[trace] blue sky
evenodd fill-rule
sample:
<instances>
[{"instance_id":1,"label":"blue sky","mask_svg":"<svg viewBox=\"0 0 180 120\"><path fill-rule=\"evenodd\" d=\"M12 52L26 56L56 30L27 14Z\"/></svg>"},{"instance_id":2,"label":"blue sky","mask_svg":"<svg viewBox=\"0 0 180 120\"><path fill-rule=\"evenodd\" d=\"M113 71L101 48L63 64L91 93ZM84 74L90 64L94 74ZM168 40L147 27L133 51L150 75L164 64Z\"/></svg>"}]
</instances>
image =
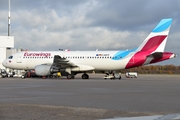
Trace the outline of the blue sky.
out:
<instances>
[{"instance_id":1,"label":"blue sky","mask_svg":"<svg viewBox=\"0 0 180 120\"><path fill-rule=\"evenodd\" d=\"M162 62L161 64L171 64L180 65L180 52L179 48L180 28L179 26L180 22L180 0L149 0L151 1L140 0L69 0L11 0L11 35L15 37L15 48L21 48L31 50L57 50L60 48L74 50L111 50L132 49L137 47L147 36L151 31L158 23L161 19L166 18L173 18L173 22L165 50L165 51L174 52L179 56L177 58L170 60L166 62ZM0 0L0 35L4 36L7 35L8 13L8 0Z\"/></svg>"}]
</instances>

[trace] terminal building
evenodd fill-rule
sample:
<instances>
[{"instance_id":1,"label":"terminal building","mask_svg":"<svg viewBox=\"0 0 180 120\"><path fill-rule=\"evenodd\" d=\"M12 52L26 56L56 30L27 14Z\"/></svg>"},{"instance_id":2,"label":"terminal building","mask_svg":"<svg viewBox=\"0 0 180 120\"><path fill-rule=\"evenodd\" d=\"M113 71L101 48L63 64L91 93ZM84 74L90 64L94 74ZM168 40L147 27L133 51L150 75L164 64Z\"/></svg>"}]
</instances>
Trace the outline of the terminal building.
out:
<instances>
[{"instance_id":1,"label":"terminal building","mask_svg":"<svg viewBox=\"0 0 180 120\"><path fill-rule=\"evenodd\" d=\"M16 49L14 49L14 36L0 36L0 67L1 69L5 69L3 65L2 64L3 61L12 54L16 52Z\"/></svg>"},{"instance_id":2,"label":"terminal building","mask_svg":"<svg viewBox=\"0 0 180 120\"><path fill-rule=\"evenodd\" d=\"M4 60L8 58L9 56L13 54L21 51L21 49L15 49L14 46L14 36L0 36L0 70L3 69L5 69L7 72L8 73L11 71L11 72L14 71L16 75L17 76L21 76L23 70L11 70L9 68L5 68L2 64Z\"/></svg>"}]
</instances>

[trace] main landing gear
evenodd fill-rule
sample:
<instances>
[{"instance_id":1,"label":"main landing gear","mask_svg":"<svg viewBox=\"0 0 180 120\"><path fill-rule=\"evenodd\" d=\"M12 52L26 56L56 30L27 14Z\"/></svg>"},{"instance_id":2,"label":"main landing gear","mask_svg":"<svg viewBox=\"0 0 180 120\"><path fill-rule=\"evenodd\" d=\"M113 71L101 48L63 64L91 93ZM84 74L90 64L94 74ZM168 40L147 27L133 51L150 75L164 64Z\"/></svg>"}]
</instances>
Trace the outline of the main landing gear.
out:
<instances>
[{"instance_id":1,"label":"main landing gear","mask_svg":"<svg viewBox=\"0 0 180 120\"><path fill-rule=\"evenodd\" d=\"M81 75L83 76L80 78L85 79L89 79L89 75L85 73ZM67 79L74 79L75 77L75 75L73 74L68 74L67 77Z\"/></svg>"},{"instance_id":2,"label":"main landing gear","mask_svg":"<svg viewBox=\"0 0 180 120\"><path fill-rule=\"evenodd\" d=\"M85 73L82 75L82 79L89 79L89 75Z\"/></svg>"},{"instance_id":3,"label":"main landing gear","mask_svg":"<svg viewBox=\"0 0 180 120\"><path fill-rule=\"evenodd\" d=\"M75 77L75 75L73 74L68 74L67 77L67 79L74 79Z\"/></svg>"}]
</instances>

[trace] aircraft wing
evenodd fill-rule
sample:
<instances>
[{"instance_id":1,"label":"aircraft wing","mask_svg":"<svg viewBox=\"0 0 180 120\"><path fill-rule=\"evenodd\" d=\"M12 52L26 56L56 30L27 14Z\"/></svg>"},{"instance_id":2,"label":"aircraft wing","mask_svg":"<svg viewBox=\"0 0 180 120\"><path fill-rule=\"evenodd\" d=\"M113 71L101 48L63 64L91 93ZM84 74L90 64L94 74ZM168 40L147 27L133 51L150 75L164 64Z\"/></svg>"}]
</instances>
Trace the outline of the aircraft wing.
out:
<instances>
[{"instance_id":1,"label":"aircraft wing","mask_svg":"<svg viewBox=\"0 0 180 120\"><path fill-rule=\"evenodd\" d=\"M60 57L62 56L56 55L54 57L53 65L58 67L61 68L69 67L73 67L78 66L76 65L65 58Z\"/></svg>"},{"instance_id":2,"label":"aircraft wing","mask_svg":"<svg viewBox=\"0 0 180 120\"><path fill-rule=\"evenodd\" d=\"M56 55L55 54L53 64L51 65L61 68L66 68L70 67L71 69L71 71L88 71L96 69L95 68L91 66L87 65L80 64L76 64L72 62L65 58L60 57L62 56Z\"/></svg>"}]
</instances>

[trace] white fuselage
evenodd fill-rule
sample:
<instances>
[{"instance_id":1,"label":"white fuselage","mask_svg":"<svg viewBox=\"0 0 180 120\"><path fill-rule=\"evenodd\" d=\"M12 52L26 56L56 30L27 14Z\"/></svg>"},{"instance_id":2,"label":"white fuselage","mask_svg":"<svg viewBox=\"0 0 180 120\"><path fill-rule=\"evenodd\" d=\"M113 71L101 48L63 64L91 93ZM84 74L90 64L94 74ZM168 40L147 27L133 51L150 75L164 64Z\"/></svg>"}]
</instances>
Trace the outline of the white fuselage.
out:
<instances>
[{"instance_id":1,"label":"white fuselage","mask_svg":"<svg viewBox=\"0 0 180 120\"><path fill-rule=\"evenodd\" d=\"M37 51L30 52L25 51L23 52L17 53L13 55L12 54L12 58L6 59L3 63L3 65L9 68L14 69L22 69L26 70L30 69L34 69L37 65L46 64L52 65L54 59L54 55L58 55L62 57L60 58L65 58L70 61L69 62L74 64L77 65L85 65L93 67L96 70L115 70L124 69L126 65L130 59L130 55L128 55L125 57L117 60L112 58L118 53L122 53L120 52L122 51L50 51L45 51L41 52ZM125 52L126 51L124 51L121 52Z\"/></svg>"}]
</instances>

